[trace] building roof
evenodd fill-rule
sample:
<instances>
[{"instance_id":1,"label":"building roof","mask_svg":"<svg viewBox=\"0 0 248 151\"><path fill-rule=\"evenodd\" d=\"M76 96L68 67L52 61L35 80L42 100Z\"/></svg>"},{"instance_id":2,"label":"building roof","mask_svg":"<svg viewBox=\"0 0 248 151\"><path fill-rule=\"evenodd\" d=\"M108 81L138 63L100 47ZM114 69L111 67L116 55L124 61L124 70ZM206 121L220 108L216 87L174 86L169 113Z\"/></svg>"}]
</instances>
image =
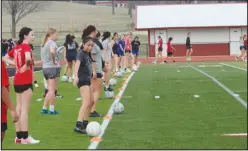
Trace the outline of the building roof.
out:
<instances>
[{"instance_id":1,"label":"building roof","mask_svg":"<svg viewBox=\"0 0 248 151\"><path fill-rule=\"evenodd\" d=\"M247 3L224 3L220 4L195 4L161 5L141 5L137 6L136 13L136 26L135 24L137 30L142 30L158 28L180 28L215 27L234 27L247 26Z\"/></svg>"}]
</instances>

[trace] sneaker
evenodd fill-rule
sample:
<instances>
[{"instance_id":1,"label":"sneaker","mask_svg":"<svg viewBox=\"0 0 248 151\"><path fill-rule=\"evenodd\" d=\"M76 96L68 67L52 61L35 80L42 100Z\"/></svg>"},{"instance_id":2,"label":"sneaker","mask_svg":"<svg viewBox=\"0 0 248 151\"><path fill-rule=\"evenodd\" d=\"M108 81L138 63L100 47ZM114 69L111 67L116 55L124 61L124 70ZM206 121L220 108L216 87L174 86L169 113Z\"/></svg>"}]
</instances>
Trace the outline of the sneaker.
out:
<instances>
[{"instance_id":1,"label":"sneaker","mask_svg":"<svg viewBox=\"0 0 248 151\"><path fill-rule=\"evenodd\" d=\"M21 144L37 144L41 142L38 140L36 140L30 136L26 139L22 139L21 142Z\"/></svg>"},{"instance_id":2,"label":"sneaker","mask_svg":"<svg viewBox=\"0 0 248 151\"><path fill-rule=\"evenodd\" d=\"M63 98L63 96L58 94L58 92L55 97L56 98Z\"/></svg>"},{"instance_id":3,"label":"sneaker","mask_svg":"<svg viewBox=\"0 0 248 151\"><path fill-rule=\"evenodd\" d=\"M78 128L80 127L76 127L74 128L74 132L75 132L83 134L87 134L86 129L81 128L83 127Z\"/></svg>"},{"instance_id":4,"label":"sneaker","mask_svg":"<svg viewBox=\"0 0 248 151\"><path fill-rule=\"evenodd\" d=\"M56 115L60 113L56 110L52 111L54 112L50 111L47 113L51 115Z\"/></svg>"},{"instance_id":5,"label":"sneaker","mask_svg":"<svg viewBox=\"0 0 248 151\"><path fill-rule=\"evenodd\" d=\"M101 114L100 114L95 111L91 113L90 112L90 117L101 117Z\"/></svg>"},{"instance_id":6,"label":"sneaker","mask_svg":"<svg viewBox=\"0 0 248 151\"><path fill-rule=\"evenodd\" d=\"M104 87L104 91L108 91L112 92L114 90L110 87L108 88Z\"/></svg>"},{"instance_id":7,"label":"sneaker","mask_svg":"<svg viewBox=\"0 0 248 151\"><path fill-rule=\"evenodd\" d=\"M42 109L41 112L41 114L48 114L48 110L46 109Z\"/></svg>"},{"instance_id":8,"label":"sneaker","mask_svg":"<svg viewBox=\"0 0 248 151\"><path fill-rule=\"evenodd\" d=\"M72 82L72 77L69 77L69 78L68 82Z\"/></svg>"},{"instance_id":9,"label":"sneaker","mask_svg":"<svg viewBox=\"0 0 248 151\"><path fill-rule=\"evenodd\" d=\"M191 60L190 56L189 58L188 58L190 62Z\"/></svg>"},{"instance_id":10,"label":"sneaker","mask_svg":"<svg viewBox=\"0 0 248 151\"><path fill-rule=\"evenodd\" d=\"M21 144L21 140L23 139L18 139L16 136L15 140L15 144Z\"/></svg>"}]
</instances>

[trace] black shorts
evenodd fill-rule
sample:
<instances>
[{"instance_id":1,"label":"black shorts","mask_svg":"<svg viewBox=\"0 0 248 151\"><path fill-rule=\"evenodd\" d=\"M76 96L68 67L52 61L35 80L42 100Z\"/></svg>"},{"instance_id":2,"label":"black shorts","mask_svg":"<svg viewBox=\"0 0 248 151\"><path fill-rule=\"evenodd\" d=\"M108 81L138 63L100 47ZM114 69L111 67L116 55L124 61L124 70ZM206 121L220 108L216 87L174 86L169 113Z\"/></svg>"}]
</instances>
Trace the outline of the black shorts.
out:
<instances>
[{"instance_id":1,"label":"black shorts","mask_svg":"<svg viewBox=\"0 0 248 151\"><path fill-rule=\"evenodd\" d=\"M43 75L47 81L49 79L54 79L60 76L60 68L43 68Z\"/></svg>"},{"instance_id":2,"label":"black shorts","mask_svg":"<svg viewBox=\"0 0 248 151\"><path fill-rule=\"evenodd\" d=\"M77 61L76 60L77 53L73 53L71 54L67 54L66 57L67 62Z\"/></svg>"},{"instance_id":3,"label":"black shorts","mask_svg":"<svg viewBox=\"0 0 248 151\"><path fill-rule=\"evenodd\" d=\"M79 81L77 85L78 87L79 88L83 86L90 86L91 84L91 82L89 81Z\"/></svg>"},{"instance_id":4,"label":"black shorts","mask_svg":"<svg viewBox=\"0 0 248 151\"><path fill-rule=\"evenodd\" d=\"M100 79L103 77L102 73L97 73L97 78L101 78Z\"/></svg>"},{"instance_id":5,"label":"black shorts","mask_svg":"<svg viewBox=\"0 0 248 151\"><path fill-rule=\"evenodd\" d=\"M7 123L1 123L1 131L2 133L6 132L7 128Z\"/></svg>"},{"instance_id":6,"label":"black shorts","mask_svg":"<svg viewBox=\"0 0 248 151\"><path fill-rule=\"evenodd\" d=\"M158 51L163 51L163 49L164 48L160 47L159 46Z\"/></svg>"},{"instance_id":7,"label":"black shorts","mask_svg":"<svg viewBox=\"0 0 248 151\"><path fill-rule=\"evenodd\" d=\"M245 44L244 49L247 50L247 46Z\"/></svg>"},{"instance_id":8,"label":"black shorts","mask_svg":"<svg viewBox=\"0 0 248 151\"><path fill-rule=\"evenodd\" d=\"M16 93L23 93L23 92L28 90L30 88L33 92L33 84L27 84L23 85L14 85L14 89Z\"/></svg>"},{"instance_id":9,"label":"black shorts","mask_svg":"<svg viewBox=\"0 0 248 151\"><path fill-rule=\"evenodd\" d=\"M102 60L102 69L106 68L105 67L105 61Z\"/></svg>"},{"instance_id":10,"label":"black shorts","mask_svg":"<svg viewBox=\"0 0 248 151\"><path fill-rule=\"evenodd\" d=\"M173 54L173 52L167 52L167 56L172 56Z\"/></svg>"},{"instance_id":11,"label":"black shorts","mask_svg":"<svg viewBox=\"0 0 248 151\"><path fill-rule=\"evenodd\" d=\"M125 50L125 53L131 53L131 50Z\"/></svg>"},{"instance_id":12,"label":"black shorts","mask_svg":"<svg viewBox=\"0 0 248 151\"><path fill-rule=\"evenodd\" d=\"M189 46L186 45L186 50L192 49L192 46L191 45Z\"/></svg>"}]
</instances>

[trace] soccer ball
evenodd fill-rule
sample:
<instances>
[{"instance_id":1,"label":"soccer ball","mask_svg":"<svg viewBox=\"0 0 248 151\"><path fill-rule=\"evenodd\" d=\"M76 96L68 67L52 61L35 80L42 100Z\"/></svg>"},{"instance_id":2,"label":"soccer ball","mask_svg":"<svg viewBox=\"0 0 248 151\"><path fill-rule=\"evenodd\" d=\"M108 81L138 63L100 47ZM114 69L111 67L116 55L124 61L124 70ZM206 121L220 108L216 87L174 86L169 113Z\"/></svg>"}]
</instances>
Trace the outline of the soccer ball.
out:
<instances>
[{"instance_id":1,"label":"soccer ball","mask_svg":"<svg viewBox=\"0 0 248 151\"><path fill-rule=\"evenodd\" d=\"M105 97L108 98L113 98L114 96L114 91L105 91Z\"/></svg>"},{"instance_id":2,"label":"soccer ball","mask_svg":"<svg viewBox=\"0 0 248 151\"><path fill-rule=\"evenodd\" d=\"M116 79L112 79L114 78L110 79L109 83L110 83L111 86L116 85L117 82Z\"/></svg>"},{"instance_id":3,"label":"soccer ball","mask_svg":"<svg viewBox=\"0 0 248 151\"><path fill-rule=\"evenodd\" d=\"M133 66L133 71L137 71L138 70L137 66Z\"/></svg>"},{"instance_id":4,"label":"soccer ball","mask_svg":"<svg viewBox=\"0 0 248 151\"><path fill-rule=\"evenodd\" d=\"M113 108L113 112L116 114L119 114L123 112L124 111L124 107L122 103L116 103Z\"/></svg>"},{"instance_id":5,"label":"soccer ball","mask_svg":"<svg viewBox=\"0 0 248 151\"><path fill-rule=\"evenodd\" d=\"M101 127L99 123L95 121L91 122L87 125L86 130L87 134L90 136L94 137L100 135L101 131Z\"/></svg>"},{"instance_id":6,"label":"soccer ball","mask_svg":"<svg viewBox=\"0 0 248 151\"><path fill-rule=\"evenodd\" d=\"M122 77L122 72L117 72L117 77L120 78Z\"/></svg>"},{"instance_id":7,"label":"soccer ball","mask_svg":"<svg viewBox=\"0 0 248 151\"><path fill-rule=\"evenodd\" d=\"M61 81L66 82L67 82L69 78L67 77L69 76L64 75L61 77Z\"/></svg>"}]
</instances>

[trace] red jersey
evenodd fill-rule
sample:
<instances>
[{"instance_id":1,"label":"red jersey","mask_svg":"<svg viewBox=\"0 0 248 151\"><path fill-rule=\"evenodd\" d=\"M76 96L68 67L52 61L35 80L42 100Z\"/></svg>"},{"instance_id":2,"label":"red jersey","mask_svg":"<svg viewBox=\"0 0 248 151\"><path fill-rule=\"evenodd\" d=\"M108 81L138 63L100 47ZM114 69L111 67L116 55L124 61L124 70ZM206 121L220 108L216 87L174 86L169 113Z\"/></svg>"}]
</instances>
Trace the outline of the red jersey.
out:
<instances>
[{"instance_id":1,"label":"red jersey","mask_svg":"<svg viewBox=\"0 0 248 151\"><path fill-rule=\"evenodd\" d=\"M158 42L158 47L161 47L162 49L163 41L161 38Z\"/></svg>"},{"instance_id":2,"label":"red jersey","mask_svg":"<svg viewBox=\"0 0 248 151\"><path fill-rule=\"evenodd\" d=\"M170 40L168 43L167 41L167 52L172 52L172 48Z\"/></svg>"},{"instance_id":3,"label":"red jersey","mask_svg":"<svg viewBox=\"0 0 248 151\"><path fill-rule=\"evenodd\" d=\"M245 39L245 35L243 38L244 44L246 47L248 45L247 40L247 38L245 41L244 37Z\"/></svg>"},{"instance_id":4,"label":"red jersey","mask_svg":"<svg viewBox=\"0 0 248 151\"><path fill-rule=\"evenodd\" d=\"M130 39L126 37L124 40L125 42L125 50L131 50L131 44Z\"/></svg>"},{"instance_id":5,"label":"red jersey","mask_svg":"<svg viewBox=\"0 0 248 151\"><path fill-rule=\"evenodd\" d=\"M5 86L8 88L9 84L9 76L4 63L5 62L1 61L2 63L1 68L2 78L1 85L2 87ZM6 123L7 121L7 109L8 109L5 103L4 104L2 99L1 101L1 121L2 123Z\"/></svg>"},{"instance_id":6,"label":"red jersey","mask_svg":"<svg viewBox=\"0 0 248 151\"><path fill-rule=\"evenodd\" d=\"M25 54L26 52L30 52L32 61L33 61L32 56L32 51L29 45L27 44L20 44L15 47L10 51L8 53L9 56L13 58L14 58L16 65L16 72L14 78L14 85L19 85L32 84L33 77L32 76L33 69L33 65L31 62L29 69L22 73L20 73L20 69L24 66L26 62L25 59Z\"/></svg>"}]
</instances>

